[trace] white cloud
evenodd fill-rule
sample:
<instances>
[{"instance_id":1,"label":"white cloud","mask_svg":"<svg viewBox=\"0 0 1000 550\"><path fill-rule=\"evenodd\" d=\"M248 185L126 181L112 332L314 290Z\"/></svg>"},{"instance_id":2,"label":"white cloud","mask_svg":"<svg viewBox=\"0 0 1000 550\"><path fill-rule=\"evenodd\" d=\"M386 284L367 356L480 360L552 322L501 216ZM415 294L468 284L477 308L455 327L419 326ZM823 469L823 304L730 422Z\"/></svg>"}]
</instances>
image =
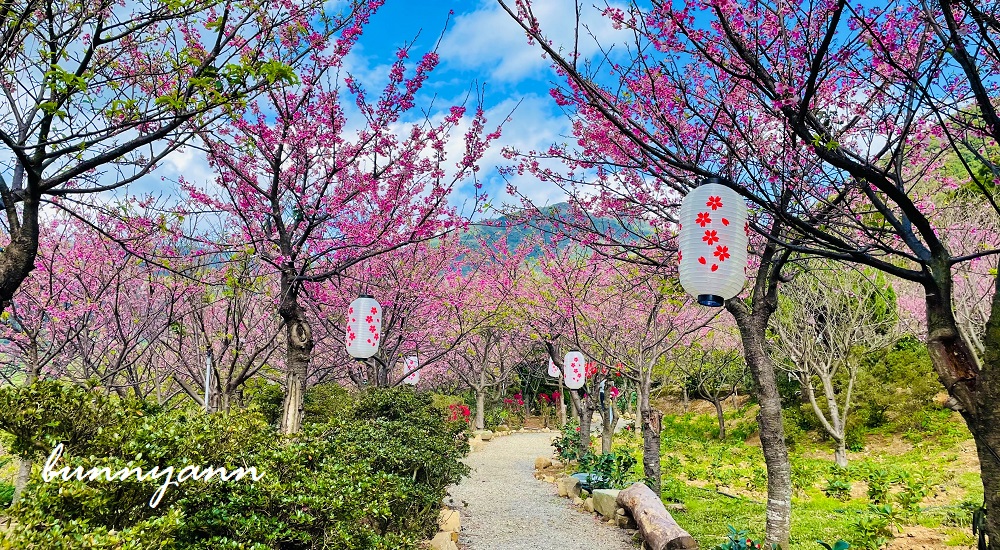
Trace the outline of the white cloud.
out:
<instances>
[{"instance_id":1,"label":"white cloud","mask_svg":"<svg viewBox=\"0 0 1000 550\"><path fill-rule=\"evenodd\" d=\"M454 24L444 37L440 50L444 60L465 68L487 70L492 80L517 81L523 78L549 74L549 61L543 58L539 46L528 44L524 31L495 0L483 0L478 10L456 16ZM532 3L533 12L538 19L543 33L559 48L570 50L573 46L575 22L575 0L537 0ZM606 48L626 36L622 31L616 31L608 20L595 9L584 3L581 10L581 22L586 28L580 30L579 45L580 53L586 59L599 53L601 45Z\"/></svg>"},{"instance_id":2,"label":"white cloud","mask_svg":"<svg viewBox=\"0 0 1000 550\"><path fill-rule=\"evenodd\" d=\"M517 160L509 160L503 157L503 148L510 147L522 153L547 150L553 143L562 143L570 132L570 121L556 109L549 98L536 95L528 95L522 99L508 98L486 109L486 131L490 132L509 115L510 119L504 124L501 136L485 154L478 163L481 169L477 176L493 207L520 206L520 199L506 193L507 181L498 173L497 168L514 164ZM558 187L553 184L539 181L530 174L510 176L510 182L536 205L552 204L565 201L566 197ZM468 129L472 114L471 110L463 120L461 126L454 131L446 147L450 165L460 159L464 151L464 134ZM451 197L451 204L461 207L472 200L475 193L474 183L471 179L460 184ZM557 170L566 170L558 161L547 161L542 164Z\"/></svg>"}]
</instances>

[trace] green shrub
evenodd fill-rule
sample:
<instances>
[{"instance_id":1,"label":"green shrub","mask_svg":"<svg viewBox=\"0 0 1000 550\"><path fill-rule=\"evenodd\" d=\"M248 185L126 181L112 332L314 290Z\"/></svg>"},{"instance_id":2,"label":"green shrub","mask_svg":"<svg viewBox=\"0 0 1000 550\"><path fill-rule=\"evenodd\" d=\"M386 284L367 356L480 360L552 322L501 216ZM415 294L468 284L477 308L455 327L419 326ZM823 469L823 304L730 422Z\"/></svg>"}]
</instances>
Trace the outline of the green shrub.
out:
<instances>
[{"instance_id":1,"label":"green shrub","mask_svg":"<svg viewBox=\"0 0 1000 550\"><path fill-rule=\"evenodd\" d=\"M912 336L900 340L889 352L868 360L860 371L855 386L855 409L861 424L869 428L876 428L893 423L902 428L913 427L911 421L919 411L934 407L933 396L940 391L940 384L934 371L925 345Z\"/></svg>"},{"instance_id":2,"label":"green shrub","mask_svg":"<svg viewBox=\"0 0 1000 550\"><path fill-rule=\"evenodd\" d=\"M842 501L846 501L850 498L851 484L846 480L842 478L834 478L829 480L822 490L828 497L837 499Z\"/></svg>"},{"instance_id":3,"label":"green shrub","mask_svg":"<svg viewBox=\"0 0 1000 550\"><path fill-rule=\"evenodd\" d=\"M597 474L591 478L591 486L596 489L624 489L636 481L633 469L637 462L636 458L628 453L611 453L598 454L588 453L579 458L579 472Z\"/></svg>"},{"instance_id":4,"label":"green shrub","mask_svg":"<svg viewBox=\"0 0 1000 550\"><path fill-rule=\"evenodd\" d=\"M891 507L887 505L875 506L870 504L868 513L859 518L854 524L855 535L853 539L853 545L863 550L877 550L881 548L893 538L892 529L895 524L895 515Z\"/></svg>"},{"instance_id":5,"label":"green shrub","mask_svg":"<svg viewBox=\"0 0 1000 550\"><path fill-rule=\"evenodd\" d=\"M578 460L580 457L579 448L581 439L581 435L579 425L576 420L571 420L565 424L561 430L561 434L553 440L552 444L555 448L561 460L568 461Z\"/></svg>"},{"instance_id":6,"label":"green shrub","mask_svg":"<svg viewBox=\"0 0 1000 550\"><path fill-rule=\"evenodd\" d=\"M727 541L714 547L713 550L756 550L766 548L765 543L748 538L748 532L735 529L733 526L728 526L728 531L726 535ZM777 548L777 545L772 545L772 548Z\"/></svg>"},{"instance_id":7,"label":"green shrub","mask_svg":"<svg viewBox=\"0 0 1000 550\"><path fill-rule=\"evenodd\" d=\"M4 508L8 507L11 503L13 498L14 490L14 486L1 481L0 482L0 508Z\"/></svg>"},{"instance_id":8,"label":"green shrub","mask_svg":"<svg viewBox=\"0 0 1000 550\"><path fill-rule=\"evenodd\" d=\"M845 436L845 447L852 452L860 452L864 450L864 440L865 432L863 428L849 421Z\"/></svg>"},{"instance_id":9,"label":"green shrub","mask_svg":"<svg viewBox=\"0 0 1000 550\"><path fill-rule=\"evenodd\" d=\"M307 390L304 396L304 414L303 419L304 423L321 423L326 422L335 417L342 410L352 403L352 396L347 390L338 384L330 382L315 385Z\"/></svg>"},{"instance_id":10,"label":"green shrub","mask_svg":"<svg viewBox=\"0 0 1000 550\"><path fill-rule=\"evenodd\" d=\"M513 429L520 429L523 425L523 419L507 410L501 407L496 407L492 408L487 408L484 414L484 425L487 430L496 430L497 426L505 425Z\"/></svg>"},{"instance_id":11,"label":"green shrub","mask_svg":"<svg viewBox=\"0 0 1000 550\"><path fill-rule=\"evenodd\" d=\"M887 504L889 500L889 492L891 484L891 477L889 471L883 468L873 467L865 472L865 477L868 487L867 496L872 504Z\"/></svg>"},{"instance_id":12,"label":"green shrub","mask_svg":"<svg viewBox=\"0 0 1000 550\"><path fill-rule=\"evenodd\" d=\"M929 492L930 488L923 476L906 473L900 478L903 484L902 490L895 495L895 499L904 515L912 519L920 512L920 504Z\"/></svg>"},{"instance_id":13,"label":"green shrub","mask_svg":"<svg viewBox=\"0 0 1000 550\"><path fill-rule=\"evenodd\" d=\"M210 415L169 412L146 414L109 399L105 411L116 422L108 422L86 442L78 442L64 458L67 466L152 469L191 464L227 467L254 466L264 478L227 483L190 481L168 489L156 509L147 503L161 481L42 481L36 474L26 488L25 498L9 509L15 526L0 536L0 549L40 548L51 549L108 548L164 550L226 548L246 550L336 548L348 550L410 550L432 533L444 490L469 471L459 460L469 448L461 423L447 423L428 398L409 389L371 390L362 393L354 404L346 406L327 423L307 425L304 432L293 437L280 437L257 410ZM68 388L64 392L70 396L86 390Z\"/></svg>"},{"instance_id":14,"label":"green shrub","mask_svg":"<svg viewBox=\"0 0 1000 550\"><path fill-rule=\"evenodd\" d=\"M790 457L791 469L791 476L793 488L801 491L809 488L816 484L819 479L819 471L810 460L792 456L794 457Z\"/></svg>"},{"instance_id":15,"label":"green shrub","mask_svg":"<svg viewBox=\"0 0 1000 550\"><path fill-rule=\"evenodd\" d=\"M259 411L269 425L277 426L283 412L283 391L281 385L276 383L271 383L262 378L253 378L243 386L244 399L249 408L253 408Z\"/></svg>"}]
</instances>

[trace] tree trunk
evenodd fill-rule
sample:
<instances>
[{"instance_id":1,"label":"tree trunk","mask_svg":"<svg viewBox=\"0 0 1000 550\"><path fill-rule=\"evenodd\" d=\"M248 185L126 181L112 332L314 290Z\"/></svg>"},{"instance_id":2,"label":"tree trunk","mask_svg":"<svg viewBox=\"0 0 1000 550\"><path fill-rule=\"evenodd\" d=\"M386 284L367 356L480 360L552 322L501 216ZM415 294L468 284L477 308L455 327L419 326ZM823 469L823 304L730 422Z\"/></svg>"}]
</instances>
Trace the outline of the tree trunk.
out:
<instances>
[{"instance_id":1,"label":"tree trunk","mask_svg":"<svg viewBox=\"0 0 1000 550\"><path fill-rule=\"evenodd\" d=\"M839 466L845 468L848 466L848 462L846 452L846 437L840 437L839 439L835 439L837 446L835 452L835 463Z\"/></svg>"},{"instance_id":2,"label":"tree trunk","mask_svg":"<svg viewBox=\"0 0 1000 550\"><path fill-rule=\"evenodd\" d=\"M735 318L740 332L746 361L754 380L760 410L757 419L760 430L760 438L767 472L768 496L766 512L766 542L787 549L790 531L792 486L790 465L783 427L780 396L778 392L774 365L765 350L765 331L770 313L763 303L750 314L745 304L737 299L726 301L726 307Z\"/></svg>"},{"instance_id":3,"label":"tree trunk","mask_svg":"<svg viewBox=\"0 0 1000 550\"><path fill-rule=\"evenodd\" d=\"M660 436L662 424L662 414L650 405L650 381L644 379L640 384L638 404L643 440L643 470L646 482L655 494L660 494L662 482L661 469L661 443Z\"/></svg>"},{"instance_id":4,"label":"tree trunk","mask_svg":"<svg viewBox=\"0 0 1000 550\"><path fill-rule=\"evenodd\" d=\"M283 272L282 277L283 296L279 311L286 328L286 367L287 371L282 416L280 425L282 434L292 434L300 431L303 417L305 388L309 365L314 344L310 324L297 300L297 296L291 288L293 280Z\"/></svg>"},{"instance_id":5,"label":"tree trunk","mask_svg":"<svg viewBox=\"0 0 1000 550\"><path fill-rule=\"evenodd\" d=\"M21 204L21 215L19 220L15 212L13 216L8 215L8 223L15 221L20 225L16 227L7 227L10 231L10 240L6 247L0 249L0 314L10 305L18 288L34 268L38 249L39 232L38 219L39 201L35 198L25 197ZM8 197L0 201L6 204L12 199ZM17 207L10 205L9 212ZM29 189L35 187L29 184Z\"/></svg>"},{"instance_id":6,"label":"tree trunk","mask_svg":"<svg viewBox=\"0 0 1000 550\"><path fill-rule=\"evenodd\" d=\"M567 414L565 399L565 390L562 377L560 375L559 380L559 392L560 396L559 403L559 415L560 428L564 427L567 423L566 412Z\"/></svg>"},{"instance_id":7,"label":"tree trunk","mask_svg":"<svg viewBox=\"0 0 1000 550\"><path fill-rule=\"evenodd\" d=\"M724 414L722 405L723 401L717 398L711 400L715 408L717 414L717 418L719 426L719 440L726 440L726 434Z\"/></svg>"},{"instance_id":8,"label":"tree trunk","mask_svg":"<svg viewBox=\"0 0 1000 550\"><path fill-rule=\"evenodd\" d=\"M18 471L16 475L12 502L18 501L29 480L33 462L31 459L19 457L17 460L18 466ZM30 364L24 382L24 386L30 386L36 382L40 373L40 368L38 357L37 339L32 338L29 353L29 358Z\"/></svg>"},{"instance_id":9,"label":"tree trunk","mask_svg":"<svg viewBox=\"0 0 1000 550\"><path fill-rule=\"evenodd\" d=\"M25 488L29 481L33 463L30 459L22 458L18 458L18 471L15 479L14 494L13 492L12 502L17 502L20 498Z\"/></svg>"},{"instance_id":10,"label":"tree trunk","mask_svg":"<svg viewBox=\"0 0 1000 550\"><path fill-rule=\"evenodd\" d=\"M976 443L985 498L986 517L984 529L987 537L990 550L1000 550L1000 276L998 274L992 302L991 313L983 340L984 344L983 364L976 380L976 394L975 415L970 415L968 410L963 410L962 414L970 428ZM956 391L948 392L957 399ZM962 381L955 386L966 386Z\"/></svg>"},{"instance_id":11,"label":"tree trunk","mask_svg":"<svg viewBox=\"0 0 1000 550\"><path fill-rule=\"evenodd\" d=\"M612 414L608 409L603 409L601 414L602 422L602 454L606 454L611 452L613 443L614 430Z\"/></svg>"},{"instance_id":12,"label":"tree trunk","mask_svg":"<svg viewBox=\"0 0 1000 550\"><path fill-rule=\"evenodd\" d=\"M689 395L686 386L682 388L683 409L685 413L689 413Z\"/></svg>"},{"instance_id":13,"label":"tree trunk","mask_svg":"<svg viewBox=\"0 0 1000 550\"><path fill-rule=\"evenodd\" d=\"M479 388L475 388L476 396L476 410L475 425L477 430L481 430L485 429L485 389Z\"/></svg>"},{"instance_id":14,"label":"tree trunk","mask_svg":"<svg viewBox=\"0 0 1000 550\"><path fill-rule=\"evenodd\" d=\"M580 441L578 451L581 456L590 452L590 440L592 411L589 398L584 398L582 390L572 390L570 394L574 405L574 410L578 412L580 421Z\"/></svg>"}]
</instances>

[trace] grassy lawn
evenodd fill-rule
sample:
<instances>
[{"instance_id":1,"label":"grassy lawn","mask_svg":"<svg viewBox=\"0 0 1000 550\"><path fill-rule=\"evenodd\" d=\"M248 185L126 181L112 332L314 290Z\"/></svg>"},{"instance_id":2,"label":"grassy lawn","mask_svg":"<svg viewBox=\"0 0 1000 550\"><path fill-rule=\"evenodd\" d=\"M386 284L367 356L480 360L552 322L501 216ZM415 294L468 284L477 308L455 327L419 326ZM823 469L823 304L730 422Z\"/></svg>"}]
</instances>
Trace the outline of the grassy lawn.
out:
<instances>
[{"instance_id":1,"label":"grassy lawn","mask_svg":"<svg viewBox=\"0 0 1000 550\"><path fill-rule=\"evenodd\" d=\"M974 445L957 413L932 411L913 429L900 433L890 428L869 431L863 438L863 447L849 453L847 469L837 467L832 461L832 444L814 435L798 438L790 447L794 486L791 549L819 550L818 539L831 543L841 538L851 542L853 548L877 548L879 535L872 533L880 524L888 527L887 548L972 548L971 510L983 501ZM724 541L728 525L747 531L754 539L763 539L766 495L766 479L763 456L754 432L754 410L728 411L730 437L720 442L713 414L667 415L664 419L662 439L663 500L684 503L685 510L674 513L675 518L706 549ZM618 449L638 452L641 444L635 436L625 436L617 443ZM891 510L873 511L875 505L889 504Z\"/></svg>"}]
</instances>

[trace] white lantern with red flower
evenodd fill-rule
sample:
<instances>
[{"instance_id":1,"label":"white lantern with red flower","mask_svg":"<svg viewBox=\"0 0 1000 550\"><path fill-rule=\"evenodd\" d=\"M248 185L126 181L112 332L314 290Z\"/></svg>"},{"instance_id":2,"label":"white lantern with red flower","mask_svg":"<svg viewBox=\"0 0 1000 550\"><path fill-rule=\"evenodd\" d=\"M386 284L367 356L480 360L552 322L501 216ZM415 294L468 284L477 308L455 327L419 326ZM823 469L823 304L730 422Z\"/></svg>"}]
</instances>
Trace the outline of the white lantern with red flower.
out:
<instances>
[{"instance_id":1,"label":"white lantern with red flower","mask_svg":"<svg viewBox=\"0 0 1000 550\"><path fill-rule=\"evenodd\" d=\"M566 387L570 389L578 389L584 386L586 381L585 360L583 354L577 351L572 351L567 353L564 359L564 375Z\"/></svg>"},{"instance_id":2,"label":"white lantern with red flower","mask_svg":"<svg viewBox=\"0 0 1000 550\"><path fill-rule=\"evenodd\" d=\"M415 386L419 383L420 378L419 365L417 356L411 356L404 359L404 383Z\"/></svg>"},{"instance_id":3,"label":"white lantern with red flower","mask_svg":"<svg viewBox=\"0 0 1000 550\"><path fill-rule=\"evenodd\" d=\"M379 351L379 342L381 335L381 306L371 295L361 295L350 304L347 314L347 325L345 341L348 354L357 359L366 359L371 357Z\"/></svg>"},{"instance_id":4,"label":"white lantern with red flower","mask_svg":"<svg viewBox=\"0 0 1000 550\"><path fill-rule=\"evenodd\" d=\"M550 357L548 361L548 374L549 376L558 378L560 374L560 370L555 364L551 357Z\"/></svg>"},{"instance_id":5,"label":"white lantern with red flower","mask_svg":"<svg viewBox=\"0 0 1000 550\"><path fill-rule=\"evenodd\" d=\"M682 201L679 216L679 249L678 253L680 281L685 291L697 298L700 304L715 307L722 306L724 301L739 294L746 282L747 252L749 230L747 206L739 194L720 183L718 178L709 178L705 183L690 192Z\"/></svg>"}]
</instances>

